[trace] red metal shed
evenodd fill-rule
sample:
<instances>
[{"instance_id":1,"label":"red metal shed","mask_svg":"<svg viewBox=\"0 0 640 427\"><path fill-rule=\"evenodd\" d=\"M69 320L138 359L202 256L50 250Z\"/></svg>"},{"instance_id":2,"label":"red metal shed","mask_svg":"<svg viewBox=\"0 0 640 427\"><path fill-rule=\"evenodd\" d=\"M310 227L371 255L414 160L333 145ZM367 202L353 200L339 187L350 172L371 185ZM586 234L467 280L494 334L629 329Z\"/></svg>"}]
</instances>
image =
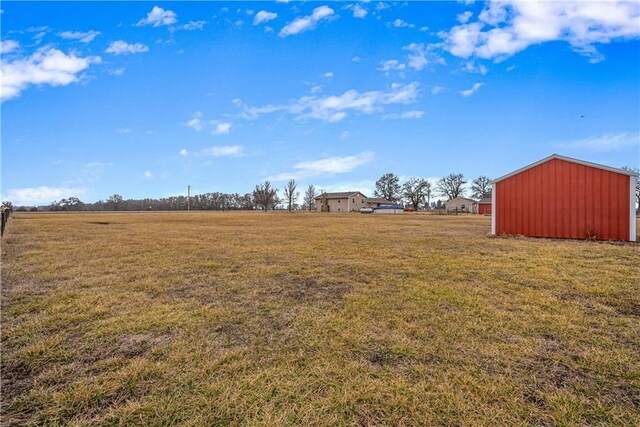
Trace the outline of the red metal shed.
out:
<instances>
[{"instance_id":1,"label":"red metal shed","mask_svg":"<svg viewBox=\"0 0 640 427\"><path fill-rule=\"evenodd\" d=\"M488 193L483 193L482 198L479 200L478 205L478 214L487 215L491 215L492 211L492 196L490 192Z\"/></svg>"},{"instance_id":2,"label":"red metal shed","mask_svg":"<svg viewBox=\"0 0 640 427\"><path fill-rule=\"evenodd\" d=\"M479 202L478 205L478 214L486 215L490 215L492 212L492 207L491 203L487 203Z\"/></svg>"},{"instance_id":3,"label":"red metal shed","mask_svg":"<svg viewBox=\"0 0 640 427\"><path fill-rule=\"evenodd\" d=\"M493 181L492 202L492 234L522 235L536 237L614 240L636 241L635 194L635 186L637 175L631 172L554 154L548 157L504 176Z\"/></svg>"}]
</instances>

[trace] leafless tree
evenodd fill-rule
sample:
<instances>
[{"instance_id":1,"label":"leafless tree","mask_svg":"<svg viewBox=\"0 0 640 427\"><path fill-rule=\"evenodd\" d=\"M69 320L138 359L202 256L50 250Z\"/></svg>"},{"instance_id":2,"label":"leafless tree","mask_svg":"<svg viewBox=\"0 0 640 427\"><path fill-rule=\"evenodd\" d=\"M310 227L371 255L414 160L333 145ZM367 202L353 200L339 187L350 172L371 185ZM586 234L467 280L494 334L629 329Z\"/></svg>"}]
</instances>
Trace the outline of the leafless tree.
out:
<instances>
[{"instance_id":1,"label":"leafless tree","mask_svg":"<svg viewBox=\"0 0 640 427\"><path fill-rule=\"evenodd\" d=\"M374 193L375 196L394 202L400 199L401 192L401 188L400 181L398 176L392 173L387 173L378 179L375 184L376 189Z\"/></svg>"},{"instance_id":2,"label":"leafless tree","mask_svg":"<svg viewBox=\"0 0 640 427\"><path fill-rule=\"evenodd\" d=\"M426 202L425 206L427 211L431 210L431 202L430 200L433 195L433 191L431 183L427 181L428 185L429 184L425 189L425 194Z\"/></svg>"},{"instance_id":3,"label":"leafless tree","mask_svg":"<svg viewBox=\"0 0 640 427\"><path fill-rule=\"evenodd\" d=\"M265 182L256 186L253 192L253 197L256 205L263 208L262 209L266 212L269 208L273 209L279 203L279 199L277 195L278 189L274 188L269 181L265 181Z\"/></svg>"},{"instance_id":4,"label":"leafless tree","mask_svg":"<svg viewBox=\"0 0 640 427\"><path fill-rule=\"evenodd\" d=\"M118 210L123 206L124 200L122 196L118 194L114 194L107 199L106 203L109 208L113 210Z\"/></svg>"},{"instance_id":5,"label":"leafless tree","mask_svg":"<svg viewBox=\"0 0 640 427\"><path fill-rule=\"evenodd\" d=\"M403 196L412 206L416 210L418 210L420 205L425 201L427 191L428 189L430 193L430 189L431 185L428 181L421 178L411 178L405 182L402 188L402 192Z\"/></svg>"},{"instance_id":6,"label":"leafless tree","mask_svg":"<svg viewBox=\"0 0 640 427\"><path fill-rule=\"evenodd\" d=\"M284 194L285 200L288 205L288 211L291 212L294 204L296 200L297 200L299 196L299 192L296 191L297 187L297 183L294 179L290 179L284 189Z\"/></svg>"},{"instance_id":7,"label":"leafless tree","mask_svg":"<svg viewBox=\"0 0 640 427\"><path fill-rule=\"evenodd\" d=\"M309 186L306 191L304 197L304 206L310 211L312 211L315 203L316 191L314 185L309 185Z\"/></svg>"},{"instance_id":8,"label":"leafless tree","mask_svg":"<svg viewBox=\"0 0 640 427\"><path fill-rule=\"evenodd\" d=\"M456 174L452 173L447 176L439 180L437 186L437 190L441 195L445 196L450 200L460 196L464 195L465 191L464 186L467 182L464 178L463 174Z\"/></svg>"},{"instance_id":9,"label":"leafless tree","mask_svg":"<svg viewBox=\"0 0 640 427\"><path fill-rule=\"evenodd\" d=\"M485 193L490 191L491 187L491 181L489 177L485 176L480 176L472 181L471 189L472 193L472 197L478 198L482 198Z\"/></svg>"}]
</instances>

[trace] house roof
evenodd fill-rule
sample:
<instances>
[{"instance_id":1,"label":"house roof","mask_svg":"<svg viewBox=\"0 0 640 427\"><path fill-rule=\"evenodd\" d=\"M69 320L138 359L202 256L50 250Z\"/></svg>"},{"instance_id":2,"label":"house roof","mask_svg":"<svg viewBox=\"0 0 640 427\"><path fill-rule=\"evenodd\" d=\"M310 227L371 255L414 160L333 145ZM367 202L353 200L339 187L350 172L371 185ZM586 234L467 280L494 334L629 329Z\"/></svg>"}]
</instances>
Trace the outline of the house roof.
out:
<instances>
[{"instance_id":1,"label":"house roof","mask_svg":"<svg viewBox=\"0 0 640 427\"><path fill-rule=\"evenodd\" d=\"M446 203L453 202L451 201L458 200L464 200L469 201L475 203L477 203L477 200L469 198L459 196L457 197L449 200L444 203Z\"/></svg>"},{"instance_id":2,"label":"house roof","mask_svg":"<svg viewBox=\"0 0 640 427\"><path fill-rule=\"evenodd\" d=\"M633 172L594 163L577 159L556 154L552 154L552 155L526 166L496 179L491 182L492 184L513 176L551 160L556 159L565 161L612 172L632 176L638 176L638 174Z\"/></svg>"},{"instance_id":3,"label":"house roof","mask_svg":"<svg viewBox=\"0 0 640 427\"><path fill-rule=\"evenodd\" d=\"M366 199L366 196L362 193L358 191L352 191L350 192L339 192L327 193L323 193L315 197L315 200L321 199L326 195L327 198L330 199L347 198L357 194L364 196Z\"/></svg>"},{"instance_id":4,"label":"house roof","mask_svg":"<svg viewBox=\"0 0 640 427\"><path fill-rule=\"evenodd\" d=\"M382 198L369 198L368 197L367 202L372 203L377 203L390 204L394 203L392 201Z\"/></svg>"}]
</instances>

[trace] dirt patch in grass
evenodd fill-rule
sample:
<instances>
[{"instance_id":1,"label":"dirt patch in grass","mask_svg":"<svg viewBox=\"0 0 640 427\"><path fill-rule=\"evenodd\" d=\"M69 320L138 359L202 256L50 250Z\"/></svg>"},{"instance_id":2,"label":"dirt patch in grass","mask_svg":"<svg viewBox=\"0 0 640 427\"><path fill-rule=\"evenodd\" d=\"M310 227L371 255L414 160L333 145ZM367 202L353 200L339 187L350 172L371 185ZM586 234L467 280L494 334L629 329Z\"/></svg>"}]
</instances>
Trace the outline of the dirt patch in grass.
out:
<instances>
[{"instance_id":1,"label":"dirt patch in grass","mask_svg":"<svg viewBox=\"0 0 640 427\"><path fill-rule=\"evenodd\" d=\"M332 305L333 306L343 304L343 299L353 288L352 284L337 280L319 280L309 277L303 277L284 275L277 275L270 281L269 285L266 289L274 298L278 299L282 298L286 304Z\"/></svg>"},{"instance_id":2,"label":"dirt patch in grass","mask_svg":"<svg viewBox=\"0 0 640 427\"><path fill-rule=\"evenodd\" d=\"M120 343L119 352L123 355L128 358L141 356L145 354L149 351L159 346L164 345L172 341L172 337L169 335L156 335L152 333L140 333L136 334L128 335L122 338Z\"/></svg>"}]
</instances>

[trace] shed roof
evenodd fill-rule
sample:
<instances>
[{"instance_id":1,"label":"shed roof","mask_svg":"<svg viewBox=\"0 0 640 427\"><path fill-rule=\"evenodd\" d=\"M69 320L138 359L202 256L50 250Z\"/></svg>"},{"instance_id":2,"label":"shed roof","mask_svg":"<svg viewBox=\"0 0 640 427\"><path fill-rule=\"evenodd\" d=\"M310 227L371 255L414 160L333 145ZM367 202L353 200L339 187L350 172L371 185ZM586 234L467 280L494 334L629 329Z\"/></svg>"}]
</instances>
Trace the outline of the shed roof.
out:
<instances>
[{"instance_id":1,"label":"shed roof","mask_svg":"<svg viewBox=\"0 0 640 427\"><path fill-rule=\"evenodd\" d=\"M494 183L498 182L547 162L551 160L556 159L578 164L599 169L630 176L638 176L638 174L630 171L598 164L573 158L555 154L552 155L526 166L496 179L491 182Z\"/></svg>"},{"instance_id":2,"label":"shed roof","mask_svg":"<svg viewBox=\"0 0 640 427\"><path fill-rule=\"evenodd\" d=\"M377 203L390 204L394 203L392 201L382 198L369 198L368 197L367 202L372 203Z\"/></svg>"}]
</instances>

